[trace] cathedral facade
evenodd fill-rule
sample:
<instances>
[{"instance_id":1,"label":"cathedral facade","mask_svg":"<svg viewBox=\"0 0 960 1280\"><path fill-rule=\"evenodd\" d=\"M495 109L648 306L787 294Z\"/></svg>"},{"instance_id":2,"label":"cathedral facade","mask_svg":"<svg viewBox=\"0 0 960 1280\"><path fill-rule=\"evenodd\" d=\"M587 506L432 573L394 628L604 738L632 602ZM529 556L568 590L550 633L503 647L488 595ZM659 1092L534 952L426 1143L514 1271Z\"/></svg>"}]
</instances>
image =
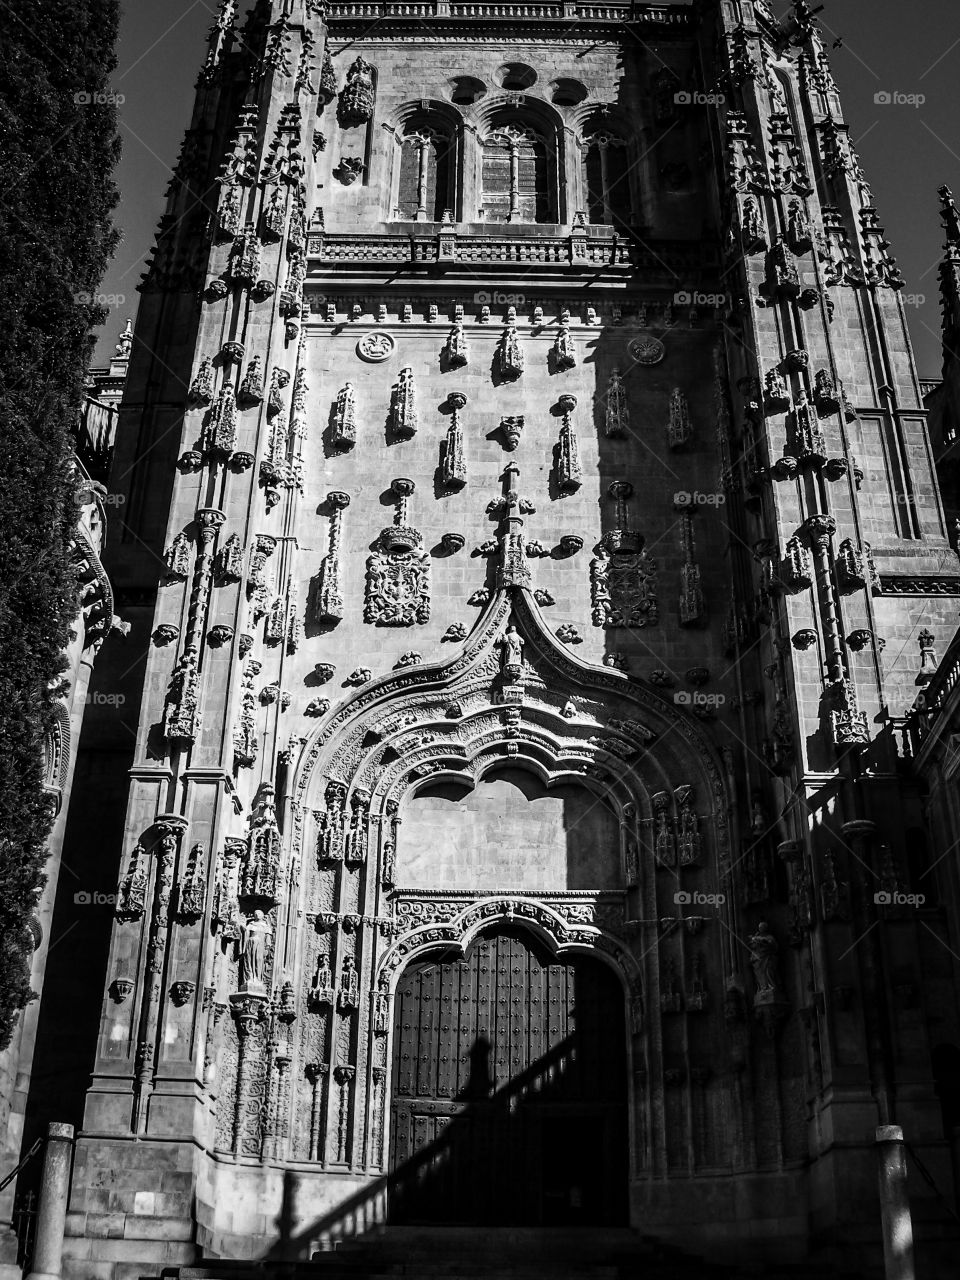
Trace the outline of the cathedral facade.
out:
<instances>
[{"instance_id":1,"label":"cathedral facade","mask_svg":"<svg viewBox=\"0 0 960 1280\"><path fill-rule=\"evenodd\" d=\"M109 489L124 496L106 554L119 612L134 628L122 649L105 651L93 679L126 709L88 708L63 855L113 898L107 912L81 914L48 979L37 1054L58 1055L67 1092L34 1112L73 1108L79 1129L66 1238L66 1275L109 1278L212 1258L299 1255L381 1223L623 1227L734 1258L866 1255L879 1247L875 1130L896 1123L937 1180L950 1185L950 1150L932 1055L959 1042L955 946L904 730L929 632L944 652L955 629L960 570L943 518L895 262L851 141L817 27L802 2L781 22L763 0L676 4L258 0L242 26L227 0L215 25L138 312ZM936 1239L939 1210L921 1185L916 1230ZM90 1033L67 1046L69 1007Z\"/></svg>"}]
</instances>

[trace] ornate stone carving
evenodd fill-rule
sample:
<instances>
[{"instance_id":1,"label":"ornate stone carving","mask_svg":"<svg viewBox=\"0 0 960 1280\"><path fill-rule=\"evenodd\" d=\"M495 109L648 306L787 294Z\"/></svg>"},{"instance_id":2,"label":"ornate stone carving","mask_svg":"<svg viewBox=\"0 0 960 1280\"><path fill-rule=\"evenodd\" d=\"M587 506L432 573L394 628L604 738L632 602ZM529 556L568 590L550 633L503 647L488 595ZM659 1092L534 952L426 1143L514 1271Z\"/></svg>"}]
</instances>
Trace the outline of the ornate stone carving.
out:
<instances>
[{"instance_id":1,"label":"ornate stone carving","mask_svg":"<svg viewBox=\"0 0 960 1280\"><path fill-rule=\"evenodd\" d=\"M744 252L749 255L767 250L768 245L766 228L762 212L757 199L754 195L747 195L741 200L740 209L741 241Z\"/></svg>"},{"instance_id":2,"label":"ornate stone carving","mask_svg":"<svg viewBox=\"0 0 960 1280\"><path fill-rule=\"evenodd\" d=\"M218 551L215 564L215 572L218 579L228 582L238 582L242 578L243 570L243 545L238 535L235 533L229 536Z\"/></svg>"},{"instance_id":3,"label":"ornate stone carving","mask_svg":"<svg viewBox=\"0 0 960 1280\"><path fill-rule=\"evenodd\" d=\"M318 861L322 863L339 862L343 860L346 819L346 810L347 788L341 782L329 781L325 791L325 807L317 815L318 832L317 851Z\"/></svg>"},{"instance_id":4,"label":"ornate stone carving","mask_svg":"<svg viewBox=\"0 0 960 1280\"><path fill-rule=\"evenodd\" d=\"M462 322L458 321L452 328L448 336L446 347L446 362L450 368L459 368L467 365L469 360L469 349Z\"/></svg>"},{"instance_id":5,"label":"ornate stone carving","mask_svg":"<svg viewBox=\"0 0 960 1280\"><path fill-rule=\"evenodd\" d=\"M191 849L185 870L178 887L177 918L182 924L194 923L203 917L206 905L205 851L202 845L197 843Z\"/></svg>"},{"instance_id":6,"label":"ornate stone carving","mask_svg":"<svg viewBox=\"0 0 960 1280\"><path fill-rule=\"evenodd\" d=\"M185 1005L193 996L196 990L196 985L193 981L185 980L180 980L171 984L170 990L171 1000L176 1006L181 1007Z\"/></svg>"},{"instance_id":7,"label":"ornate stone carving","mask_svg":"<svg viewBox=\"0 0 960 1280\"><path fill-rule=\"evenodd\" d=\"M693 436L693 427L689 407L686 396L680 388L674 388L670 396L668 432L668 443L671 450L681 450L685 448L691 443Z\"/></svg>"},{"instance_id":8,"label":"ornate stone carving","mask_svg":"<svg viewBox=\"0 0 960 1280\"><path fill-rule=\"evenodd\" d=\"M451 392L447 399L451 409L451 421L445 441L441 466L441 479L444 487L453 490L459 490L466 484L467 474L462 429L460 421L460 412L467 403L467 398L462 392Z\"/></svg>"},{"instance_id":9,"label":"ornate stone carving","mask_svg":"<svg viewBox=\"0 0 960 1280\"><path fill-rule=\"evenodd\" d=\"M869 743L870 737L866 713L860 710L855 687L850 679L840 678L827 683L827 693L831 704L830 717L833 739L836 746Z\"/></svg>"},{"instance_id":10,"label":"ornate stone carving","mask_svg":"<svg viewBox=\"0 0 960 1280\"><path fill-rule=\"evenodd\" d=\"M699 832L699 820L693 808L692 801L693 789L689 786L681 786L674 791L677 809L677 842L679 866L700 866L701 858L701 838Z\"/></svg>"},{"instance_id":11,"label":"ornate stone carving","mask_svg":"<svg viewBox=\"0 0 960 1280\"><path fill-rule=\"evenodd\" d=\"M504 331L498 345L498 353L499 369L502 376L507 379L515 379L521 376L524 368L524 356L518 340L516 329L512 326L508 326Z\"/></svg>"},{"instance_id":12,"label":"ornate stone carving","mask_svg":"<svg viewBox=\"0 0 960 1280\"><path fill-rule=\"evenodd\" d=\"M359 977L353 957L348 956L344 959L337 992L337 1011L344 1014L355 1012L359 1005Z\"/></svg>"},{"instance_id":13,"label":"ornate stone carving","mask_svg":"<svg viewBox=\"0 0 960 1280\"><path fill-rule=\"evenodd\" d=\"M347 383L338 392L333 414L333 423L330 427L330 441L336 449L352 449L357 442L356 405L352 383Z\"/></svg>"},{"instance_id":14,"label":"ornate stone carving","mask_svg":"<svg viewBox=\"0 0 960 1280\"><path fill-rule=\"evenodd\" d=\"M501 431L504 437L506 451L515 451L520 441L524 426L524 415L502 417L500 423Z\"/></svg>"},{"instance_id":15,"label":"ornate stone carving","mask_svg":"<svg viewBox=\"0 0 960 1280\"><path fill-rule=\"evenodd\" d=\"M394 352L396 348L396 342L392 335L385 331L373 330L359 339L356 349L359 357L369 363L380 363L388 359Z\"/></svg>"},{"instance_id":16,"label":"ornate stone carving","mask_svg":"<svg viewBox=\"0 0 960 1280\"><path fill-rule=\"evenodd\" d=\"M248 222L243 230L235 239L228 262L227 275L237 284L253 287L261 275L261 247L253 222Z\"/></svg>"},{"instance_id":17,"label":"ornate stone carving","mask_svg":"<svg viewBox=\"0 0 960 1280\"><path fill-rule=\"evenodd\" d=\"M257 908L241 927L239 946L239 980L241 993L265 993L265 975L267 940L272 930L263 910Z\"/></svg>"},{"instance_id":18,"label":"ornate stone carving","mask_svg":"<svg viewBox=\"0 0 960 1280\"><path fill-rule=\"evenodd\" d=\"M125 874L120 878L115 907L115 916L121 920L138 920L144 915L148 877L146 867L146 852L139 841L133 849Z\"/></svg>"},{"instance_id":19,"label":"ornate stone carving","mask_svg":"<svg viewBox=\"0 0 960 1280\"><path fill-rule=\"evenodd\" d=\"M559 330L553 348L555 364L558 371L562 371L574 368L577 363L575 344L570 334L569 328L563 324Z\"/></svg>"},{"instance_id":20,"label":"ornate stone carving","mask_svg":"<svg viewBox=\"0 0 960 1280\"><path fill-rule=\"evenodd\" d=\"M816 408L806 398L805 393L801 391L799 398L789 417L787 444L788 450L797 460L801 467L819 468L823 466L826 460L826 447L824 438Z\"/></svg>"},{"instance_id":21,"label":"ornate stone carving","mask_svg":"<svg viewBox=\"0 0 960 1280\"><path fill-rule=\"evenodd\" d=\"M693 626L701 624L707 615L702 588L702 577L700 568L695 559L695 550L692 513L686 509L681 511L679 516L681 549L683 557L683 563L681 567L681 591L679 604L680 626Z\"/></svg>"},{"instance_id":22,"label":"ornate stone carving","mask_svg":"<svg viewBox=\"0 0 960 1280\"><path fill-rule=\"evenodd\" d=\"M406 524L408 498L415 490L414 482L401 478L393 481L392 488L397 498L397 510L393 527L382 530L377 549L369 558L367 564L367 586L364 616L366 622L378 625L403 626L426 623L430 615L430 559L419 532Z\"/></svg>"},{"instance_id":23,"label":"ornate stone carving","mask_svg":"<svg viewBox=\"0 0 960 1280\"><path fill-rule=\"evenodd\" d=\"M789 1004L782 989L779 968L779 946L767 923L761 922L757 927L757 932L748 939L750 949L750 965L754 975L755 989L753 1009L755 1018L762 1023L768 1035L774 1034L777 1023L789 1013Z\"/></svg>"},{"instance_id":24,"label":"ornate stone carving","mask_svg":"<svg viewBox=\"0 0 960 1280\"><path fill-rule=\"evenodd\" d=\"M190 543L185 531L177 534L164 554L164 558L166 566L166 576L170 579L184 580L189 576L190 568Z\"/></svg>"},{"instance_id":25,"label":"ornate stone carving","mask_svg":"<svg viewBox=\"0 0 960 1280\"><path fill-rule=\"evenodd\" d=\"M276 819L275 794L272 784L265 782L260 785L254 799L246 850L241 859L239 873L239 894L242 903L256 901L272 907L280 899L281 839Z\"/></svg>"},{"instance_id":26,"label":"ornate stone carving","mask_svg":"<svg viewBox=\"0 0 960 1280\"><path fill-rule=\"evenodd\" d=\"M670 798L668 792L660 792L653 795L652 802L654 817L654 854L657 866L672 868L677 864L677 854L673 820L670 810Z\"/></svg>"},{"instance_id":27,"label":"ornate stone carving","mask_svg":"<svg viewBox=\"0 0 960 1280\"><path fill-rule=\"evenodd\" d=\"M789 249L782 237L777 236L767 257L767 278L763 288L770 297L782 300L796 299L802 290L797 266Z\"/></svg>"},{"instance_id":28,"label":"ornate stone carving","mask_svg":"<svg viewBox=\"0 0 960 1280\"><path fill-rule=\"evenodd\" d=\"M787 411L791 403L789 389L783 376L775 369L771 369L766 374L764 380L764 408L766 416Z\"/></svg>"},{"instance_id":29,"label":"ornate stone carving","mask_svg":"<svg viewBox=\"0 0 960 1280\"><path fill-rule=\"evenodd\" d=\"M846 595L861 589L875 590L878 584L878 577L870 554L869 545L864 543L862 548L857 547L850 538L842 540L837 550L836 561L837 581L841 594Z\"/></svg>"},{"instance_id":30,"label":"ornate stone carving","mask_svg":"<svg viewBox=\"0 0 960 1280\"><path fill-rule=\"evenodd\" d=\"M213 370L212 363L209 357L204 357L191 384L188 395L189 403L195 407L205 407L210 405L213 397Z\"/></svg>"},{"instance_id":31,"label":"ornate stone carving","mask_svg":"<svg viewBox=\"0 0 960 1280\"><path fill-rule=\"evenodd\" d=\"M605 433L608 438L622 438L628 434L630 422L626 391L618 370L614 369L611 374L605 397Z\"/></svg>"},{"instance_id":32,"label":"ornate stone carving","mask_svg":"<svg viewBox=\"0 0 960 1280\"><path fill-rule=\"evenodd\" d=\"M241 680L241 690L237 721L234 731L233 740L235 764L240 767L250 767L255 763L259 749L259 741L256 730L256 697L253 686L254 679L261 669L260 661L247 657Z\"/></svg>"},{"instance_id":33,"label":"ornate stone carving","mask_svg":"<svg viewBox=\"0 0 960 1280\"><path fill-rule=\"evenodd\" d=\"M557 488L561 494L573 493L580 488L582 481L582 470L576 433L571 420L571 415L577 404L576 396L565 394L560 396L558 403L563 415L559 443L556 450L555 472Z\"/></svg>"},{"instance_id":34,"label":"ornate stone carving","mask_svg":"<svg viewBox=\"0 0 960 1280\"><path fill-rule=\"evenodd\" d=\"M321 565L315 595L313 613L314 621L321 623L340 621L344 615L341 580L340 559L340 545L342 512L351 504L349 495L341 491L331 491L327 496L326 504L330 511L329 543L328 552Z\"/></svg>"},{"instance_id":35,"label":"ornate stone carving","mask_svg":"<svg viewBox=\"0 0 960 1280\"><path fill-rule=\"evenodd\" d=\"M372 118L375 100L374 77L374 69L362 56L358 56L348 69L344 87L340 94L337 113L338 120L344 128L355 127L366 123Z\"/></svg>"},{"instance_id":36,"label":"ornate stone carving","mask_svg":"<svg viewBox=\"0 0 960 1280\"><path fill-rule=\"evenodd\" d=\"M262 364L260 356L254 356L249 363L244 377L240 383L237 393L237 403L243 408L252 407L261 403L263 399L264 389L262 371Z\"/></svg>"},{"instance_id":37,"label":"ornate stone carving","mask_svg":"<svg viewBox=\"0 0 960 1280\"><path fill-rule=\"evenodd\" d=\"M665 357L666 351L663 343L658 339L652 336L641 336L632 340L628 347L630 356L637 364L649 366L659 364Z\"/></svg>"},{"instance_id":38,"label":"ornate stone carving","mask_svg":"<svg viewBox=\"0 0 960 1280\"><path fill-rule=\"evenodd\" d=\"M826 368L822 368L816 371L814 382L814 401L819 412L823 415L829 415L840 411L844 398L843 385L839 377Z\"/></svg>"},{"instance_id":39,"label":"ornate stone carving","mask_svg":"<svg viewBox=\"0 0 960 1280\"><path fill-rule=\"evenodd\" d=\"M795 536L788 540L778 568L778 578L787 594L796 594L810 588L813 582L813 571L810 554L799 538Z\"/></svg>"},{"instance_id":40,"label":"ornate stone carving","mask_svg":"<svg viewBox=\"0 0 960 1280\"><path fill-rule=\"evenodd\" d=\"M418 427L418 418L415 388L412 369L405 366L400 372L398 382L393 392L392 409L392 426L394 434L398 439L407 439L415 435Z\"/></svg>"},{"instance_id":41,"label":"ornate stone carving","mask_svg":"<svg viewBox=\"0 0 960 1280\"><path fill-rule=\"evenodd\" d=\"M627 527L626 501L632 495L632 485L626 481L614 481L607 490L617 503L617 527L605 533L595 549L595 557L591 562L592 618L594 625L606 628L621 627L639 627L655 624L658 618L655 563L643 552L643 538L639 533Z\"/></svg>"}]
</instances>

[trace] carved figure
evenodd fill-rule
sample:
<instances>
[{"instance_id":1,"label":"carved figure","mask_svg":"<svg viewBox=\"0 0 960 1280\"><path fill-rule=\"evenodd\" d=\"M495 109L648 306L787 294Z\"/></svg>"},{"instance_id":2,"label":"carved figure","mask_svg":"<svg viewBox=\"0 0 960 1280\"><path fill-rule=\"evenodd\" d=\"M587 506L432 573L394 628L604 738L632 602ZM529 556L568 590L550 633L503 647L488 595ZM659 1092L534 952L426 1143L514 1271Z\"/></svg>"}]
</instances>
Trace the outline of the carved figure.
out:
<instances>
[{"instance_id":1,"label":"carved figure","mask_svg":"<svg viewBox=\"0 0 960 1280\"><path fill-rule=\"evenodd\" d=\"M524 643L515 626L510 624L501 642L502 648L501 656L502 664L502 669L505 675L514 676L518 675L522 669L522 654Z\"/></svg>"},{"instance_id":2,"label":"carved figure","mask_svg":"<svg viewBox=\"0 0 960 1280\"><path fill-rule=\"evenodd\" d=\"M758 996L779 991L780 986L778 964L779 945L771 933L769 924L762 922L757 925L757 932L748 939L751 950L750 964L754 974Z\"/></svg>"},{"instance_id":3,"label":"carved figure","mask_svg":"<svg viewBox=\"0 0 960 1280\"><path fill-rule=\"evenodd\" d=\"M242 991L264 989L264 977L266 938L270 930L263 911L258 909L253 914L253 918L242 927L240 943L240 987Z\"/></svg>"}]
</instances>

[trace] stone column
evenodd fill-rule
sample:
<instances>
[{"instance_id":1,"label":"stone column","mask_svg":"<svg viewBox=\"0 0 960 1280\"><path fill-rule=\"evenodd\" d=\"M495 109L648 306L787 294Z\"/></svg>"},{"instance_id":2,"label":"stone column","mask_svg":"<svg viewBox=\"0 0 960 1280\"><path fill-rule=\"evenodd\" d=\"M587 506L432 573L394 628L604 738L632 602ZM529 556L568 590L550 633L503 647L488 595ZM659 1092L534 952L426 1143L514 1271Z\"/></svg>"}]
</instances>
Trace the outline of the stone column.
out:
<instances>
[{"instance_id":1,"label":"stone column","mask_svg":"<svg viewBox=\"0 0 960 1280\"><path fill-rule=\"evenodd\" d=\"M885 1125L876 1128L876 1140L879 1162L879 1191L886 1280L915 1280L912 1222L907 1189L907 1171L902 1128L895 1125Z\"/></svg>"},{"instance_id":2,"label":"stone column","mask_svg":"<svg viewBox=\"0 0 960 1280\"><path fill-rule=\"evenodd\" d=\"M62 1253L67 1205L69 1195L74 1127L68 1123L49 1123L41 1184L32 1269L26 1280L58 1280L61 1271Z\"/></svg>"}]
</instances>

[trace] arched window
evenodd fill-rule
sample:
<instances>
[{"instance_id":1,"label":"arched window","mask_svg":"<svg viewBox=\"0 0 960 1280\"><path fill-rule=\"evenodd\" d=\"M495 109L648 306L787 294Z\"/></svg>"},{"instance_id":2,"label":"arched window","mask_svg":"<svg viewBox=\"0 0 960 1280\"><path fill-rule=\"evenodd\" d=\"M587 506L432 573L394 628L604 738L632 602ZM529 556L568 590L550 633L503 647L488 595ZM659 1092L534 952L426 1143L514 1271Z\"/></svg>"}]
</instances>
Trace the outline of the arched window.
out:
<instances>
[{"instance_id":1,"label":"arched window","mask_svg":"<svg viewBox=\"0 0 960 1280\"><path fill-rule=\"evenodd\" d=\"M596 131L584 137L582 144L583 181L590 224L627 225L632 221L632 202L630 193L627 143L617 135L604 131Z\"/></svg>"},{"instance_id":2,"label":"arched window","mask_svg":"<svg viewBox=\"0 0 960 1280\"><path fill-rule=\"evenodd\" d=\"M446 210L454 211L455 195L455 157L454 144L449 132L424 122L411 122L400 139L400 155L399 178L395 216L403 220L440 221Z\"/></svg>"},{"instance_id":3,"label":"arched window","mask_svg":"<svg viewBox=\"0 0 960 1280\"><path fill-rule=\"evenodd\" d=\"M520 123L497 126L483 143L482 184L482 204L485 219L490 222L549 222L555 220L550 179L550 154L544 139L531 129Z\"/></svg>"}]
</instances>

